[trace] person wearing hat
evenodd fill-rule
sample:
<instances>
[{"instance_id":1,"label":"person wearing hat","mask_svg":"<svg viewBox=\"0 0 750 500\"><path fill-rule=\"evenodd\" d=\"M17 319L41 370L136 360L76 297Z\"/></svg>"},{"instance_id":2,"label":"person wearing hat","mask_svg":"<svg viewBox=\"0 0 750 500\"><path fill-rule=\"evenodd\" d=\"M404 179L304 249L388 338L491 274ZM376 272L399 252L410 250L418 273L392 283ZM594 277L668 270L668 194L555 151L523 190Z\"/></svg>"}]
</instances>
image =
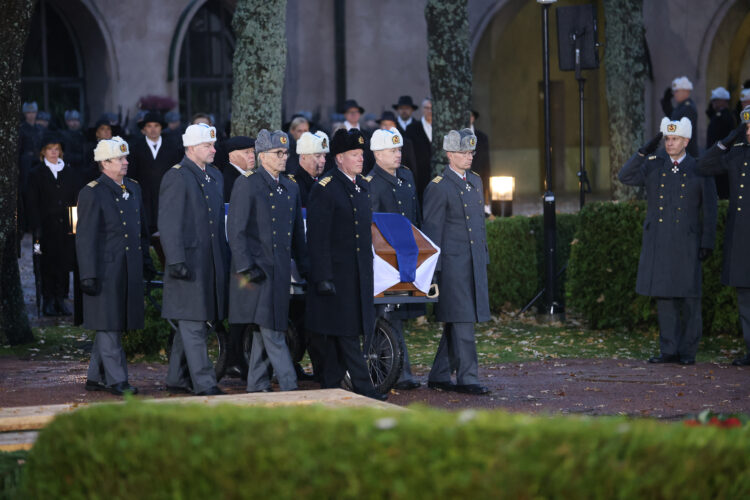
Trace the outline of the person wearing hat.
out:
<instances>
[{"instance_id":1,"label":"person wearing hat","mask_svg":"<svg viewBox=\"0 0 750 500\"><path fill-rule=\"evenodd\" d=\"M398 117L398 121L397 125L401 134L403 135L406 129L413 121L412 115L419 107L413 103L412 97L408 95L399 96L397 103L392 105L393 110L397 111Z\"/></svg>"},{"instance_id":2,"label":"person wearing hat","mask_svg":"<svg viewBox=\"0 0 750 500\"><path fill-rule=\"evenodd\" d=\"M405 136L405 131L399 125L395 114L390 111L384 111L381 115L380 119L376 121L380 130L390 130L393 128L397 128L402 137L401 160L402 165L406 166L415 175L417 164L413 141L409 138Z\"/></svg>"},{"instance_id":3,"label":"person wearing hat","mask_svg":"<svg viewBox=\"0 0 750 500\"><path fill-rule=\"evenodd\" d=\"M673 121L679 121L682 117L687 117L691 123L692 130L697 130L697 120L698 116L697 109L691 97L693 86L692 82L685 76L673 79L671 86L667 88L661 101L662 108L666 116ZM693 158L697 158L699 153L697 141L695 138L691 138L686 150ZM676 106L672 106L672 99L674 99Z\"/></svg>"},{"instance_id":4,"label":"person wearing hat","mask_svg":"<svg viewBox=\"0 0 750 500\"><path fill-rule=\"evenodd\" d=\"M305 325L310 334L309 350L312 358L319 360L315 368L322 388L338 388L347 369L355 392L381 400L387 399L387 395L378 393L373 386L363 355L359 337L373 333L375 324L373 294L374 286L371 228L372 218L369 184L361 175L364 161L363 152L367 140L359 129L353 128L349 130L339 129L331 139L331 152L338 166L312 187L307 206L307 238L310 263L310 276L306 299Z\"/></svg>"},{"instance_id":5,"label":"person wearing hat","mask_svg":"<svg viewBox=\"0 0 750 500\"><path fill-rule=\"evenodd\" d=\"M69 290L69 275L74 263L74 246L71 227L69 222L68 207L75 206L78 192L83 187L78 173L63 160L62 137L53 133L46 133L41 142L40 162L34 167L30 176L27 197L29 228L32 234L36 254L41 252L41 280L43 300L43 315L48 316L68 316L72 313L65 303Z\"/></svg>"},{"instance_id":6,"label":"person wearing hat","mask_svg":"<svg viewBox=\"0 0 750 500\"><path fill-rule=\"evenodd\" d=\"M167 125L163 132L166 135L171 135L180 136L184 131L181 120L181 116L179 112L174 111L166 112L164 119Z\"/></svg>"},{"instance_id":7,"label":"person wearing hat","mask_svg":"<svg viewBox=\"0 0 750 500\"><path fill-rule=\"evenodd\" d=\"M726 137L735 127L735 122L729 107L730 93L723 87L717 87L711 91L710 101L706 113L709 118L709 123L706 134L706 149L708 149L718 141ZM717 194L719 199L727 199L729 195L728 175L724 173L714 176L717 189Z\"/></svg>"},{"instance_id":8,"label":"person wearing hat","mask_svg":"<svg viewBox=\"0 0 750 500\"><path fill-rule=\"evenodd\" d=\"M45 111L39 111L36 118L35 123L37 125L44 131L48 130L49 126L49 122L51 121L51 117L49 113Z\"/></svg>"},{"instance_id":9,"label":"person wearing hat","mask_svg":"<svg viewBox=\"0 0 750 500\"><path fill-rule=\"evenodd\" d=\"M381 129L374 132L371 138L370 147L373 151L376 163L366 179L370 185L372 212L397 213L407 218L416 227L421 227L421 217L416 192L416 184L411 171L401 164L402 152L404 140L398 129L394 126L389 130ZM387 318L399 340L404 356L402 372L394 388L404 390L411 390L419 387L420 383L415 380L412 374L406 344L404 339L403 320L425 315L425 307L420 304L404 304L389 313Z\"/></svg>"},{"instance_id":10,"label":"person wearing hat","mask_svg":"<svg viewBox=\"0 0 750 500\"><path fill-rule=\"evenodd\" d=\"M184 153L175 135L163 135L162 132L166 125L160 113L156 112L147 112L137 125L143 134L133 139L130 150L130 177L138 181L143 189L143 199L147 221L147 227L152 236L157 230L157 221L159 210L159 192L162 176L174 165L180 162Z\"/></svg>"},{"instance_id":11,"label":"person wearing hat","mask_svg":"<svg viewBox=\"0 0 750 500\"><path fill-rule=\"evenodd\" d=\"M253 336L247 381L247 392L268 392L272 389L269 371L273 368L282 391L296 390L297 386L296 371L286 342L289 314L291 259L294 258L300 273L306 274L307 258L299 190L295 181L283 175L288 155L289 139L287 134L279 130L272 132L262 128L258 134L255 144L259 165L257 169L245 172L234 184L227 220L227 232L232 256L229 298L229 323L234 324L252 324L258 327Z\"/></svg>"},{"instance_id":12,"label":"person wearing hat","mask_svg":"<svg viewBox=\"0 0 750 500\"><path fill-rule=\"evenodd\" d=\"M425 98L421 104L423 115L420 120L414 121L407 127L405 134L413 143L416 160L415 179L417 183L417 192L420 202L422 202L424 190L432 177L431 166L432 126L432 104L431 99Z\"/></svg>"},{"instance_id":13,"label":"person wearing hat","mask_svg":"<svg viewBox=\"0 0 750 500\"><path fill-rule=\"evenodd\" d=\"M99 163L95 160L95 150L100 140L111 140L114 135L120 135L121 130L117 126L117 134L115 134L109 119L106 115L102 115L88 131L87 134L86 155L84 164L80 170L82 176L87 183L98 178L101 175Z\"/></svg>"},{"instance_id":14,"label":"person wearing hat","mask_svg":"<svg viewBox=\"0 0 750 500\"><path fill-rule=\"evenodd\" d=\"M84 165L84 151L86 139L81 127L81 113L77 110L68 110L64 112L64 117L66 128L61 132L65 144L66 154L66 162L72 167L76 169L81 169Z\"/></svg>"},{"instance_id":15,"label":"person wearing hat","mask_svg":"<svg viewBox=\"0 0 750 500\"><path fill-rule=\"evenodd\" d=\"M309 197L309 193L313 185L322 176L326 162L326 154L330 151L328 135L321 131L314 133L306 132L302 134L296 144L296 152L299 158L299 169L293 175L299 187L301 203L301 207L307 207Z\"/></svg>"},{"instance_id":16,"label":"person wearing hat","mask_svg":"<svg viewBox=\"0 0 750 500\"><path fill-rule=\"evenodd\" d=\"M365 111L364 108L359 105L355 99L347 99L344 103L343 108L344 122L344 126L347 131L351 130L353 128L359 129L364 135L365 133L360 124L360 120Z\"/></svg>"},{"instance_id":17,"label":"person wearing hat","mask_svg":"<svg viewBox=\"0 0 750 500\"><path fill-rule=\"evenodd\" d=\"M660 354L649 359L650 363L679 363L685 365L693 364L702 332L701 297L701 262L708 258L713 251L716 230L717 206L715 183L698 173L696 160L685 151L693 133L691 123L686 116L677 121L664 117L661 122L659 133L632 156L619 171L618 178L625 185L646 187L647 211L643 229L642 245L636 281L636 293L656 298L660 337ZM664 148L657 150L664 135Z\"/></svg>"},{"instance_id":18,"label":"person wearing hat","mask_svg":"<svg viewBox=\"0 0 750 500\"><path fill-rule=\"evenodd\" d=\"M449 163L443 170L443 175L435 177L424 190L423 231L441 250L434 279L439 286L440 296L435 308L436 319L445 323L441 339L428 380L428 388L479 395L488 393L489 389L479 384L477 355L474 334L475 323L490 320L487 273L489 259L485 228L483 190L481 179L471 168L477 139L470 129L452 130L444 137L443 144ZM451 382L451 375L456 371L456 383Z\"/></svg>"},{"instance_id":19,"label":"person wearing hat","mask_svg":"<svg viewBox=\"0 0 750 500\"><path fill-rule=\"evenodd\" d=\"M43 129L36 124L36 120L38 112L38 107L36 102L24 102L22 108L24 119L21 123L18 130L19 176L18 180L19 186L18 190L19 194L18 207L19 226L23 232L28 230L25 202L27 195L29 177L33 166L37 160L40 150L42 137L44 133Z\"/></svg>"},{"instance_id":20,"label":"person wearing hat","mask_svg":"<svg viewBox=\"0 0 750 500\"><path fill-rule=\"evenodd\" d=\"M235 136L224 141L218 144L214 164L222 172L224 179L224 199L226 203L230 203L232 189L236 179L251 170L255 169L255 139L244 136Z\"/></svg>"},{"instance_id":21,"label":"person wearing hat","mask_svg":"<svg viewBox=\"0 0 750 500\"><path fill-rule=\"evenodd\" d=\"M83 294L83 328L96 331L85 388L90 391L108 391L118 396L127 392L135 394L139 391L129 384L126 358L121 341L122 332L144 328L144 275L153 275L154 268L150 258L141 189L137 182L127 177L129 146L122 138L117 136L98 141L94 154L102 175L86 185L78 194L78 221L75 239L81 290Z\"/></svg>"},{"instance_id":22,"label":"person wearing hat","mask_svg":"<svg viewBox=\"0 0 750 500\"><path fill-rule=\"evenodd\" d=\"M733 364L739 366L750 366L750 259L750 219L747 214L750 214L750 161L750 104L740 112L740 125L707 151L698 161L698 172L704 175L728 175L729 205L725 229L723 252L723 266L721 280L724 285L736 287L740 323L746 347L746 354L741 358L733 360Z\"/></svg>"},{"instance_id":23,"label":"person wearing hat","mask_svg":"<svg viewBox=\"0 0 750 500\"><path fill-rule=\"evenodd\" d=\"M208 356L206 343L210 325L225 319L227 308L228 248L226 243L222 173L211 165L215 154L216 128L203 124L188 126L182 137L185 154L184 158L165 173L162 179L159 194L158 228L165 259L162 317L177 321L178 329L173 341L167 377L167 389L172 392L194 392L199 395L215 395L224 393L218 388L214 368Z\"/></svg>"}]
</instances>

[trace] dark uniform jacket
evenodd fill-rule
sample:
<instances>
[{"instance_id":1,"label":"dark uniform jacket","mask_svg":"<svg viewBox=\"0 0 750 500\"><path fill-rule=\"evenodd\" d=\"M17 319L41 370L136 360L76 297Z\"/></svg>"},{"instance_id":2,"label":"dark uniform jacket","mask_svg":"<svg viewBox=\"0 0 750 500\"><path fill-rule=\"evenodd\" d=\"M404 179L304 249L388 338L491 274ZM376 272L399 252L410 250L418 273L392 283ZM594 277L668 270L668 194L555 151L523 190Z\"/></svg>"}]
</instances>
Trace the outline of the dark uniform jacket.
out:
<instances>
[{"instance_id":1,"label":"dark uniform jacket","mask_svg":"<svg viewBox=\"0 0 750 500\"><path fill-rule=\"evenodd\" d=\"M711 148L715 143L724 138L733 131L736 125L733 117L729 109L725 108L717 111L710 116L709 123L707 130L707 136L706 149ZM729 180L725 171L714 176L717 189L717 194L719 199L729 199Z\"/></svg>"},{"instance_id":2,"label":"dark uniform jacket","mask_svg":"<svg viewBox=\"0 0 750 500\"><path fill-rule=\"evenodd\" d=\"M431 143L420 120L415 120L406 128L406 135L413 143L413 147L416 160L416 169L413 171L417 185L417 194L419 199L423 201L423 194L425 189L431 178Z\"/></svg>"},{"instance_id":3,"label":"dark uniform jacket","mask_svg":"<svg viewBox=\"0 0 750 500\"><path fill-rule=\"evenodd\" d=\"M712 147L698 162L698 172L709 175L714 175L724 173L728 174L729 182L729 204L723 249L724 255L722 275L722 283L728 286L741 287L750 287L750 145L743 139L730 146L725 153L717 146Z\"/></svg>"},{"instance_id":4,"label":"dark uniform jacket","mask_svg":"<svg viewBox=\"0 0 750 500\"><path fill-rule=\"evenodd\" d=\"M128 199L123 198L123 191L117 183L103 173L98 179L89 183L81 190L78 200L78 222L76 236L76 245L80 279L96 279L100 292L94 296L83 294L83 326L88 329L103 331L122 331L144 328L144 293L143 270L144 261L150 261L148 236L140 186L136 182L126 177L123 181L128 193Z\"/></svg>"},{"instance_id":5,"label":"dark uniform jacket","mask_svg":"<svg viewBox=\"0 0 750 500\"><path fill-rule=\"evenodd\" d=\"M225 203L231 203L231 195L234 184L237 178L241 176L240 172L231 164L227 163L221 171L224 179L224 197Z\"/></svg>"},{"instance_id":6,"label":"dark uniform jacket","mask_svg":"<svg viewBox=\"0 0 750 500\"><path fill-rule=\"evenodd\" d=\"M180 162L184 155L184 149L178 143L173 141L169 136L162 136L162 143L155 159L143 134L138 133L138 137L132 140L130 150L128 175L138 181L142 187L144 206L148 223L148 228L151 234L157 231L157 226L160 184L162 177L171 167Z\"/></svg>"},{"instance_id":7,"label":"dark uniform jacket","mask_svg":"<svg viewBox=\"0 0 750 500\"><path fill-rule=\"evenodd\" d=\"M278 184L264 168L260 167L255 171L250 171L237 179L234 186L227 221L227 230L232 257L229 296L229 322L235 324L254 324L277 331L286 331L288 326L291 272L291 258L295 259L300 273L306 273L307 256L299 193L296 183L281 174ZM261 268L267 277L260 284L251 283L240 273L255 266Z\"/></svg>"},{"instance_id":8,"label":"dark uniform jacket","mask_svg":"<svg viewBox=\"0 0 750 500\"><path fill-rule=\"evenodd\" d=\"M656 154L646 157L637 153L628 160L618 174L620 181L627 185L645 186L647 194L647 213L643 228L643 237L636 284L636 292L642 295L660 297L701 297L701 264L698 256L699 248L713 248L715 239L717 206L715 186L711 179L698 174L695 159L688 154L680 164L677 172L673 172L673 162L662 148Z\"/></svg>"},{"instance_id":9,"label":"dark uniform jacket","mask_svg":"<svg viewBox=\"0 0 750 500\"><path fill-rule=\"evenodd\" d=\"M480 177L475 172L467 171L466 182L446 166L442 175L434 178L425 189L423 213L423 232L442 250L436 269L439 273L439 300L435 307L436 319L443 322L481 322L490 320L487 273L489 258L486 236L484 211L483 188Z\"/></svg>"},{"instance_id":10,"label":"dark uniform jacket","mask_svg":"<svg viewBox=\"0 0 750 500\"><path fill-rule=\"evenodd\" d=\"M367 181L359 175L356 179L356 185L337 168L312 187L307 210L307 238L311 272L311 285L307 291L306 322L307 329L317 334L340 336L356 336L374 330L374 305L373 260L371 234L372 215ZM332 296L317 295L315 284L325 280L333 281L337 293Z\"/></svg>"},{"instance_id":11,"label":"dark uniform jacket","mask_svg":"<svg viewBox=\"0 0 750 500\"><path fill-rule=\"evenodd\" d=\"M404 166L399 167L396 172L396 177L390 174L376 164L366 179L369 181L372 207L372 212L397 213L407 217L414 226L421 227L421 213L416 194L416 187L412 173L409 169ZM409 305L402 305L392 312L391 316L398 319L417 317L425 314L425 306L420 304L411 304Z\"/></svg>"},{"instance_id":12,"label":"dark uniform jacket","mask_svg":"<svg viewBox=\"0 0 750 500\"><path fill-rule=\"evenodd\" d=\"M223 177L217 169L209 165L204 172L192 161L185 156L181 162L168 170L163 177L160 190L158 224L161 244L166 258L165 266L184 262L192 275L186 280L173 279L165 272L164 283L162 317L171 319L201 321L221 320L226 316L227 300L228 247L226 242L223 191Z\"/></svg>"},{"instance_id":13,"label":"dark uniform jacket","mask_svg":"<svg viewBox=\"0 0 750 500\"><path fill-rule=\"evenodd\" d=\"M23 194L27 186L28 180L33 164L38 161L41 144L43 129L37 125L31 125L25 121L20 124L18 135L19 147L19 168L20 172L19 181L19 189Z\"/></svg>"},{"instance_id":14,"label":"dark uniform jacket","mask_svg":"<svg viewBox=\"0 0 750 500\"><path fill-rule=\"evenodd\" d=\"M303 207L307 207L310 192L313 186L317 181L306 171L299 165L296 171L293 175L290 175L297 183L299 190L301 205ZM321 173L321 177L325 175Z\"/></svg>"},{"instance_id":15,"label":"dark uniform jacket","mask_svg":"<svg viewBox=\"0 0 750 500\"><path fill-rule=\"evenodd\" d=\"M86 139L83 131L79 129L77 130L67 129L61 132L64 144L65 162L77 169L82 169L85 164L85 159L84 154Z\"/></svg>"},{"instance_id":16,"label":"dark uniform jacket","mask_svg":"<svg viewBox=\"0 0 750 500\"><path fill-rule=\"evenodd\" d=\"M696 107L691 98L688 98L675 107L670 116L670 120L678 121L683 117L687 117L690 121L692 126L692 130L697 132L697 119L698 115ZM697 158L699 154L699 149L696 134L694 134L687 146L687 153L694 158Z\"/></svg>"}]
</instances>

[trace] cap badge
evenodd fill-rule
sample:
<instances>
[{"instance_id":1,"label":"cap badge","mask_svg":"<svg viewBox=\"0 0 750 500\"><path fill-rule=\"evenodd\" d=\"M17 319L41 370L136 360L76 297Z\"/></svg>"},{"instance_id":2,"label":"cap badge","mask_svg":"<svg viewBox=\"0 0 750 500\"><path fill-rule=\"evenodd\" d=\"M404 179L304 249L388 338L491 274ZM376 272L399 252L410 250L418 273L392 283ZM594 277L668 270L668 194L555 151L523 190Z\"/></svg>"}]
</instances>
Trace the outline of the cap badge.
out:
<instances>
[{"instance_id":1,"label":"cap badge","mask_svg":"<svg viewBox=\"0 0 750 500\"><path fill-rule=\"evenodd\" d=\"M400 144L400 137L396 135L395 134L392 138L392 143L395 144Z\"/></svg>"},{"instance_id":2,"label":"cap badge","mask_svg":"<svg viewBox=\"0 0 750 500\"><path fill-rule=\"evenodd\" d=\"M474 137L471 137L469 140L469 145L473 147L475 146L475 143L476 141Z\"/></svg>"},{"instance_id":3,"label":"cap badge","mask_svg":"<svg viewBox=\"0 0 750 500\"><path fill-rule=\"evenodd\" d=\"M742 120L746 122L749 121L750 121L750 112L746 111L742 113Z\"/></svg>"},{"instance_id":4,"label":"cap badge","mask_svg":"<svg viewBox=\"0 0 750 500\"><path fill-rule=\"evenodd\" d=\"M668 124L667 127L667 131L671 133L677 132L676 131L677 127L676 124Z\"/></svg>"},{"instance_id":5,"label":"cap badge","mask_svg":"<svg viewBox=\"0 0 750 500\"><path fill-rule=\"evenodd\" d=\"M359 144L364 144L365 142L363 137L361 136L359 136L358 140Z\"/></svg>"},{"instance_id":6,"label":"cap badge","mask_svg":"<svg viewBox=\"0 0 750 500\"><path fill-rule=\"evenodd\" d=\"M211 139L215 139L216 136L215 129L210 129L209 134Z\"/></svg>"},{"instance_id":7,"label":"cap badge","mask_svg":"<svg viewBox=\"0 0 750 500\"><path fill-rule=\"evenodd\" d=\"M287 137L283 136L281 136L280 139L279 138L281 144L287 144L288 140Z\"/></svg>"},{"instance_id":8,"label":"cap badge","mask_svg":"<svg viewBox=\"0 0 750 500\"><path fill-rule=\"evenodd\" d=\"M324 137L322 140L322 144L321 147L325 149L325 148L329 147L327 145L327 141Z\"/></svg>"},{"instance_id":9,"label":"cap badge","mask_svg":"<svg viewBox=\"0 0 750 500\"><path fill-rule=\"evenodd\" d=\"M126 144L122 143L123 144L120 144L119 148L122 153L126 153L127 152L127 148Z\"/></svg>"}]
</instances>

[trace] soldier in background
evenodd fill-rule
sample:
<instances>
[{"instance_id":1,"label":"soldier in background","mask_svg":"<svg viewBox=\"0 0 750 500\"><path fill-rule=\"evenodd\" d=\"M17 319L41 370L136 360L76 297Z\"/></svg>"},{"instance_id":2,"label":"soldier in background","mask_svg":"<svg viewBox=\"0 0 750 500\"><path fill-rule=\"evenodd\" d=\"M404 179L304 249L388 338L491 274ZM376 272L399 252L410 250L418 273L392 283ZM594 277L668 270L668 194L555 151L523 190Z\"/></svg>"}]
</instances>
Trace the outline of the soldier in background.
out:
<instances>
[{"instance_id":1,"label":"soldier in background","mask_svg":"<svg viewBox=\"0 0 750 500\"><path fill-rule=\"evenodd\" d=\"M417 192L420 202L423 200L423 194L426 187L432 177L431 170L432 119L432 101L428 97L422 101L422 105L423 115L420 120L413 121L407 128L404 135L413 141L416 160L416 164L415 179L417 183Z\"/></svg>"},{"instance_id":2,"label":"soldier in background","mask_svg":"<svg viewBox=\"0 0 750 500\"><path fill-rule=\"evenodd\" d=\"M697 109L691 97L691 93L693 89L693 84L685 75L674 79L670 87L667 88L661 101L662 108L666 116L673 121L678 121L684 117L688 118L691 124L692 130L697 130ZM694 158L698 158L699 150L696 138L691 138L687 148L687 153ZM672 106L672 98L676 102L676 106Z\"/></svg>"},{"instance_id":3,"label":"soldier in background","mask_svg":"<svg viewBox=\"0 0 750 500\"><path fill-rule=\"evenodd\" d=\"M36 102L24 102L22 106L24 120L20 125L18 133L19 168L18 189L18 215L20 232L24 232L28 230L28 226L25 203L27 195L28 181L33 165L37 160L41 147L41 142L43 134L42 128L35 124L38 112L38 107Z\"/></svg>"},{"instance_id":4,"label":"soldier in background","mask_svg":"<svg viewBox=\"0 0 750 500\"><path fill-rule=\"evenodd\" d=\"M244 136L235 136L217 145L217 151L213 164L222 172L224 179L224 199L226 203L230 203L231 193L235 180L247 172L255 168L255 139Z\"/></svg>"},{"instance_id":5,"label":"soldier in background","mask_svg":"<svg viewBox=\"0 0 750 500\"><path fill-rule=\"evenodd\" d=\"M301 203L301 207L306 207L308 201L309 193L314 183L322 176L326 162L326 154L330 151L329 144L329 138L324 132L319 131L315 133L306 132L302 134L296 144L296 152L299 158L299 163L297 171L293 174L299 188Z\"/></svg>"},{"instance_id":6,"label":"soldier in background","mask_svg":"<svg viewBox=\"0 0 750 500\"><path fill-rule=\"evenodd\" d=\"M66 152L66 161L76 169L81 169L85 163L84 156L84 151L86 139L82 130L81 115L78 110L67 110L64 114L66 128L62 133L64 140Z\"/></svg>"},{"instance_id":7,"label":"soldier in background","mask_svg":"<svg viewBox=\"0 0 750 500\"><path fill-rule=\"evenodd\" d=\"M711 91L711 98L706 113L709 118L709 124L707 130L706 149L710 148L718 141L726 137L736 127L733 115L729 109L730 94L724 87L717 87ZM714 177L717 189L717 194L719 199L727 199L729 194L728 178L726 173L719 174Z\"/></svg>"},{"instance_id":8,"label":"soldier in background","mask_svg":"<svg viewBox=\"0 0 750 500\"><path fill-rule=\"evenodd\" d=\"M471 170L477 139L469 128L460 131L452 130L444 137L443 146L449 162L442 175L434 178L428 185L424 192L423 231L442 250L436 268L436 278L440 292L439 300L435 307L436 320L446 323L428 380L429 388L480 395L488 393L489 389L479 384L478 367L474 330L476 322L490 321L487 272L489 260L484 217L483 187L480 177ZM451 374L456 371L456 383L451 382Z\"/></svg>"},{"instance_id":9,"label":"soldier in background","mask_svg":"<svg viewBox=\"0 0 750 500\"><path fill-rule=\"evenodd\" d=\"M625 184L646 187L648 208L643 228L643 239L637 275L636 290L638 294L656 298L660 335L660 354L649 359L649 363L678 363L691 366L694 362L702 332L701 295L702 289L701 262L710 256L714 247L716 227L717 205L715 186L711 179L699 175L695 159L685 151L692 134L692 127L688 118L684 117L677 122L664 117L658 134L627 161L618 174L619 180ZM666 136L664 149L656 152L662 136Z\"/></svg>"},{"instance_id":10,"label":"soldier in background","mask_svg":"<svg viewBox=\"0 0 750 500\"><path fill-rule=\"evenodd\" d=\"M227 309L227 291L228 249L226 242L223 191L223 175L211 164L215 153L216 129L204 124L190 125L182 138L186 153L181 162L168 170L163 176L159 197L158 229L165 256L165 267L162 318L177 320L178 330L174 337L167 376L167 389L171 392L194 392L198 395L216 395L224 393L217 386L215 371L207 352L208 326L225 318Z\"/></svg>"},{"instance_id":11,"label":"soldier in background","mask_svg":"<svg viewBox=\"0 0 750 500\"><path fill-rule=\"evenodd\" d=\"M750 258L750 197L748 193L750 189L750 118L750 105L739 114L741 122L739 126L705 153L698 162L698 172L705 175L728 175L729 205L725 231L723 265L721 280L724 285L736 288L740 322L747 351L744 357L732 361L735 366L750 366Z\"/></svg>"},{"instance_id":12,"label":"soldier in background","mask_svg":"<svg viewBox=\"0 0 750 500\"><path fill-rule=\"evenodd\" d=\"M154 275L154 269L150 259L147 233L140 186L134 181L126 177L128 166L127 156L129 152L128 144L119 137L101 140L96 147L93 158L100 164L101 174L98 179L90 182L81 190L78 200L78 221L76 235L76 244L81 290L83 294L83 328L96 331L85 388L90 391L108 391L119 396L127 392L135 394L139 391L129 384L126 357L120 338L124 331L144 328L144 275Z\"/></svg>"}]
</instances>

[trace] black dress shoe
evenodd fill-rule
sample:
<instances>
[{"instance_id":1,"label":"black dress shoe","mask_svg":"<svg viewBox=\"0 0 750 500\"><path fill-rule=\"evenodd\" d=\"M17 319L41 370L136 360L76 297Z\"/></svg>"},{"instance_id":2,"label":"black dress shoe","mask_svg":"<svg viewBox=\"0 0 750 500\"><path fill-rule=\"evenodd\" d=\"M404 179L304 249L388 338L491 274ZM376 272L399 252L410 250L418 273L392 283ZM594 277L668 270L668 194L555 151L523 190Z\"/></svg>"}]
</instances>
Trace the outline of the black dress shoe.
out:
<instances>
[{"instance_id":1,"label":"black dress shoe","mask_svg":"<svg viewBox=\"0 0 750 500\"><path fill-rule=\"evenodd\" d=\"M166 388L167 392L171 394L190 394L193 392L192 388L185 387L179 386L173 386L167 385Z\"/></svg>"},{"instance_id":2,"label":"black dress shoe","mask_svg":"<svg viewBox=\"0 0 750 500\"><path fill-rule=\"evenodd\" d=\"M732 363L733 366L750 366L750 354L748 354L744 356L744 357L733 360Z\"/></svg>"},{"instance_id":3,"label":"black dress shoe","mask_svg":"<svg viewBox=\"0 0 750 500\"><path fill-rule=\"evenodd\" d=\"M223 391L218 387L218 386L214 386L210 388L197 394L199 396L206 396L223 395L227 393Z\"/></svg>"},{"instance_id":4,"label":"black dress shoe","mask_svg":"<svg viewBox=\"0 0 750 500\"><path fill-rule=\"evenodd\" d=\"M108 387L109 392L115 395L122 396L126 393L130 393L130 394L134 395L138 393L138 389L136 387L132 386L127 382L121 382Z\"/></svg>"},{"instance_id":5,"label":"black dress shoe","mask_svg":"<svg viewBox=\"0 0 750 500\"><path fill-rule=\"evenodd\" d=\"M91 380L87 379L86 381L85 388L88 391L107 391L108 389L106 385L104 383Z\"/></svg>"},{"instance_id":6,"label":"black dress shoe","mask_svg":"<svg viewBox=\"0 0 750 500\"><path fill-rule=\"evenodd\" d=\"M488 394L490 391L488 387L482 386L478 384L457 384L454 389L456 392L475 395L481 395Z\"/></svg>"},{"instance_id":7,"label":"black dress shoe","mask_svg":"<svg viewBox=\"0 0 750 500\"><path fill-rule=\"evenodd\" d=\"M373 392L362 394L363 396L371 398L377 400L381 401L385 401L389 398L387 394L383 394L377 391L373 391Z\"/></svg>"},{"instance_id":8,"label":"black dress shoe","mask_svg":"<svg viewBox=\"0 0 750 500\"><path fill-rule=\"evenodd\" d=\"M51 317L55 317L59 315L55 307L54 301L51 299L47 300L46 298L43 302L43 306L42 311L44 316Z\"/></svg>"},{"instance_id":9,"label":"black dress shoe","mask_svg":"<svg viewBox=\"0 0 750 500\"><path fill-rule=\"evenodd\" d=\"M225 374L227 377L234 378L243 378L243 375L241 367L237 365L233 365L228 367L227 368Z\"/></svg>"},{"instance_id":10,"label":"black dress shoe","mask_svg":"<svg viewBox=\"0 0 750 500\"><path fill-rule=\"evenodd\" d=\"M695 359L693 358L685 357L681 357L679 361L679 364L684 365L694 365L695 363Z\"/></svg>"},{"instance_id":11,"label":"black dress shoe","mask_svg":"<svg viewBox=\"0 0 750 500\"><path fill-rule=\"evenodd\" d=\"M54 304L55 309L59 316L71 316L72 313L65 303L64 298L56 298Z\"/></svg>"},{"instance_id":12,"label":"black dress shoe","mask_svg":"<svg viewBox=\"0 0 750 500\"><path fill-rule=\"evenodd\" d=\"M412 380L407 380L396 383L393 387L398 390L412 390L420 387L422 383Z\"/></svg>"},{"instance_id":13,"label":"black dress shoe","mask_svg":"<svg viewBox=\"0 0 750 500\"><path fill-rule=\"evenodd\" d=\"M428 387L432 389L446 391L456 391L456 385L450 381L440 382L442 381L428 381Z\"/></svg>"},{"instance_id":14,"label":"black dress shoe","mask_svg":"<svg viewBox=\"0 0 750 500\"><path fill-rule=\"evenodd\" d=\"M652 357L648 359L648 362L653 364L654 363L658 364L669 363L677 363L680 359L678 355L671 355L661 354L657 357Z\"/></svg>"}]
</instances>

